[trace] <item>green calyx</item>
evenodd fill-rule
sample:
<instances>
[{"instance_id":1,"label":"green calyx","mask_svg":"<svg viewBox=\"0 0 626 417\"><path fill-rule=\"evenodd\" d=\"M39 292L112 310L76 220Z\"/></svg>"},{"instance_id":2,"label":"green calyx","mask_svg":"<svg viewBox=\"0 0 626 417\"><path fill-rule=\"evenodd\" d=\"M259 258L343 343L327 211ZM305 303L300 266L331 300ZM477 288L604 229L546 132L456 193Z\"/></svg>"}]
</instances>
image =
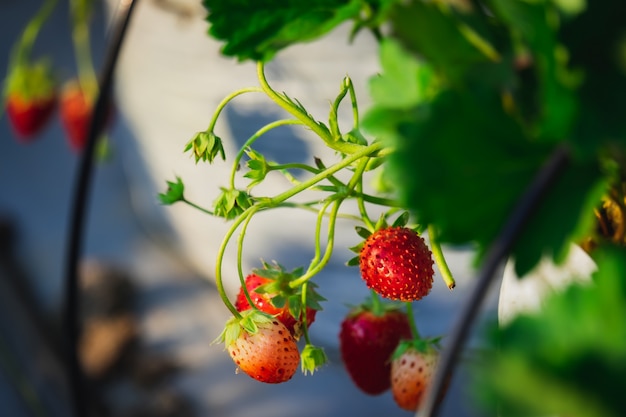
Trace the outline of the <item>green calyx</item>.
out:
<instances>
[{"instance_id":1,"label":"green calyx","mask_svg":"<svg viewBox=\"0 0 626 417\"><path fill-rule=\"evenodd\" d=\"M439 352L441 348L440 343L441 337L427 338L415 338L411 340L402 340L398 345L394 351L392 355L392 360L396 359L400 357L409 350L413 350L422 353L426 354Z\"/></svg>"},{"instance_id":2,"label":"green calyx","mask_svg":"<svg viewBox=\"0 0 626 417\"><path fill-rule=\"evenodd\" d=\"M326 364L328 360L323 348L315 346L311 344L306 344L304 348L301 353L301 369L304 374L310 373L311 375L320 367Z\"/></svg>"},{"instance_id":3,"label":"green calyx","mask_svg":"<svg viewBox=\"0 0 626 417\"><path fill-rule=\"evenodd\" d=\"M25 101L32 101L45 100L54 96L56 88L56 80L53 73L51 65L48 59L41 59L33 63L22 63L13 67L7 77L5 88L5 98L16 95Z\"/></svg>"},{"instance_id":4,"label":"green calyx","mask_svg":"<svg viewBox=\"0 0 626 417\"><path fill-rule=\"evenodd\" d=\"M270 315L262 312L256 309L250 309L240 313L239 317L234 316L229 319L220 335L211 344L220 343L224 343L225 347L229 346L237 340L240 336L242 331L246 331L250 334L254 334L258 332L258 324L270 323L276 319Z\"/></svg>"},{"instance_id":5,"label":"green calyx","mask_svg":"<svg viewBox=\"0 0 626 417\"><path fill-rule=\"evenodd\" d=\"M306 294L305 301L306 305L302 302L303 298L303 285L299 285L294 288L289 284L303 275L303 268L299 267L291 271L287 271L283 266L277 263L271 265L263 261L263 268L254 269L253 273L270 281L257 287L254 291L260 294L268 294L272 295L271 300L272 305L277 308L282 308L287 305L290 313L294 318L299 319L308 307L317 310L322 310L320 302L327 300L316 292L317 285L309 281L306 287Z\"/></svg>"}]
</instances>

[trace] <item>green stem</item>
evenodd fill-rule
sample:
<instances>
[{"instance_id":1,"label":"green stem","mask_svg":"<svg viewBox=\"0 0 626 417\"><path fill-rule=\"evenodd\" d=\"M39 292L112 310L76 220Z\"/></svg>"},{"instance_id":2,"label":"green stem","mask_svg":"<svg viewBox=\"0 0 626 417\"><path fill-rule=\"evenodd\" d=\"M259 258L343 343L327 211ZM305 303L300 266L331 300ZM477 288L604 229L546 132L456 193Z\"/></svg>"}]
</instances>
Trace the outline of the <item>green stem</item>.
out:
<instances>
[{"instance_id":1,"label":"green stem","mask_svg":"<svg viewBox=\"0 0 626 417\"><path fill-rule=\"evenodd\" d=\"M82 2L75 0L71 3L72 22L73 21L72 37L76 60L79 84L82 91L90 100L94 99L98 92L98 80L93 64L91 51L89 27L89 18L91 6L85 1Z\"/></svg>"},{"instance_id":2,"label":"green stem","mask_svg":"<svg viewBox=\"0 0 626 417\"><path fill-rule=\"evenodd\" d=\"M436 263L441 274L443 280L447 287L451 290L455 288L455 281L451 271L450 270L446 260L440 243L438 237L437 232L434 227L431 225L427 227L433 257Z\"/></svg>"},{"instance_id":3,"label":"green stem","mask_svg":"<svg viewBox=\"0 0 626 417\"><path fill-rule=\"evenodd\" d=\"M222 265L225 251L230 240L235 231L239 226L243 222L250 216L251 217L254 213L260 209L259 206L252 206L244 211L244 212L237 217L225 235L218 250L216 262L216 272L215 277L216 287L221 298L224 304L236 318L240 319L241 315L229 299L224 287L222 273Z\"/></svg>"},{"instance_id":4,"label":"green stem","mask_svg":"<svg viewBox=\"0 0 626 417\"><path fill-rule=\"evenodd\" d=\"M370 297L372 304L372 313L377 316L382 316L384 313L384 307L381 299L377 292L374 290L370 290Z\"/></svg>"},{"instance_id":5,"label":"green stem","mask_svg":"<svg viewBox=\"0 0 626 417\"><path fill-rule=\"evenodd\" d=\"M377 152L383 149L384 145L380 142L376 142L365 147L361 147L360 150L346 157L341 161L316 175L284 192L274 197L270 200L272 205L276 205L309 188L321 181L327 178L361 158Z\"/></svg>"},{"instance_id":6,"label":"green stem","mask_svg":"<svg viewBox=\"0 0 626 417\"><path fill-rule=\"evenodd\" d=\"M252 92L263 92L263 89L256 87L246 87L238 90L226 96L218 105L216 109L213 114L212 118L207 129L208 132L212 132L222 111L228 103L238 96L244 94Z\"/></svg>"},{"instance_id":7,"label":"green stem","mask_svg":"<svg viewBox=\"0 0 626 417\"><path fill-rule=\"evenodd\" d=\"M300 277L290 282L290 287L295 288L305 283L322 270L327 264L333 252L334 244L335 225L338 211L343 199L336 200L329 217L328 234L328 239L324 257L316 264L312 263L307 272Z\"/></svg>"},{"instance_id":8,"label":"green stem","mask_svg":"<svg viewBox=\"0 0 626 417\"><path fill-rule=\"evenodd\" d=\"M200 211L213 216L214 214L213 212L190 201L184 198L181 200L180 201Z\"/></svg>"},{"instance_id":9,"label":"green stem","mask_svg":"<svg viewBox=\"0 0 626 417\"><path fill-rule=\"evenodd\" d=\"M289 119L285 119L281 120L275 121L264 126L255 132L241 147L236 155L234 160L230 178L230 186L233 190L235 187L235 179L236 173L240 163L241 159L245 153L246 148L250 146L258 139L264 134L270 131L275 128L285 125L302 124L299 120Z\"/></svg>"},{"instance_id":10,"label":"green stem","mask_svg":"<svg viewBox=\"0 0 626 417\"><path fill-rule=\"evenodd\" d=\"M281 170L279 171L298 169L306 171L317 175L321 171L309 165L301 163L288 163L286 164L270 164L270 169L273 170Z\"/></svg>"},{"instance_id":11,"label":"green stem","mask_svg":"<svg viewBox=\"0 0 626 417\"><path fill-rule=\"evenodd\" d=\"M249 211L251 212L247 215L238 238L237 251L237 267L238 275L243 292L246 299L250 307L253 308L258 309L254 303L251 297L248 289L245 283L245 278L244 273L242 269L243 249L243 242L246 231L251 220L255 212L253 211Z\"/></svg>"},{"instance_id":12,"label":"green stem","mask_svg":"<svg viewBox=\"0 0 626 417\"><path fill-rule=\"evenodd\" d=\"M273 101L308 127L324 141L327 146L343 154L351 154L359 151L364 146L342 141L335 141L332 135L326 127L316 121L309 115L300 108L271 88L266 79L264 72L264 64L260 60L257 65L257 72L260 83L263 90Z\"/></svg>"},{"instance_id":13,"label":"green stem","mask_svg":"<svg viewBox=\"0 0 626 417\"><path fill-rule=\"evenodd\" d=\"M330 204L332 204L332 200L328 200L318 212L315 230L315 253L308 270L311 270L313 265L315 265L318 263L321 256L321 235L322 221L325 215L327 209Z\"/></svg>"},{"instance_id":14,"label":"green stem","mask_svg":"<svg viewBox=\"0 0 626 417\"><path fill-rule=\"evenodd\" d=\"M408 319L410 328L414 339L417 340L421 339L421 337L417 328L417 327L414 315L412 302L405 302L406 306L407 314Z\"/></svg>"},{"instance_id":15,"label":"green stem","mask_svg":"<svg viewBox=\"0 0 626 417\"><path fill-rule=\"evenodd\" d=\"M28 23L25 28L19 41L16 45L11 56L9 67L10 69L17 65L22 65L28 62L32 49L32 47L42 27L56 6L57 0L46 0L44 3L35 15Z\"/></svg>"},{"instance_id":16,"label":"green stem","mask_svg":"<svg viewBox=\"0 0 626 417\"><path fill-rule=\"evenodd\" d=\"M302 330L306 345L311 345L311 342L308 330L308 320L306 308L306 303L308 284L306 282L302 284L301 303L302 307L301 312L301 320Z\"/></svg>"},{"instance_id":17,"label":"green stem","mask_svg":"<svg viewBox=\"0 0 626 417\"><path fill-rule=\"evenodd\" d=\"M359 116L358 105L356 95L352 81L348 78L347 80L348 84L348 90L350 95L353 117L353 130L357 130L359 126Z\"/></svg>"}]
</instances>

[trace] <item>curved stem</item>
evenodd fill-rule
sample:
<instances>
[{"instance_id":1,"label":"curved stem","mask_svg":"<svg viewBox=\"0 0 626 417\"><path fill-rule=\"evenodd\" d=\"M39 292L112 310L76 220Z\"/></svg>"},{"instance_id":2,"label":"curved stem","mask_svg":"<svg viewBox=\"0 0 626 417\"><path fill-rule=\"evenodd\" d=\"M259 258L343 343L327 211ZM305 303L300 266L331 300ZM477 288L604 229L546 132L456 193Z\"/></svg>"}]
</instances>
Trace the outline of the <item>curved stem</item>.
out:
<instances>
[{"instance_id":1,"label":"curved stem","mask_svg":"<svg viewBox=\"0 0 626 417\"><path fill-rule=\"evenodd\" d=\"M252 92L263 92L263 89L256 87L246 87L233 92L226 96L218 105L214 112L208 127L206 131L212 132L222 111L228 103L238 96L244 94Z\"/></svg>"},{"instance_id":2,"label":"curved stem","mask_svg":"<svg viewBox=\"0 0 626 417\"><path fill-rule=\"evenodd\" d=\"M310 188L317 183L329 177L333 174L348 166L357 160L363 157L377 152L383 149L384 145L379 142L377 142L362 148L359 151L346 157L341 161L316 175L294 187L272 198L271 200L273 204L278 204L305 190Z\"/></svg>"},{"instance_id":3,"label":"curved stem","mask_svg":"<svg viewBox=\"0 0 626 417\"><path fill-rule=\"evenodd\" d=\"M475 282L475 286L459 315L459 319L448 338L448 344L442 352L439 365L432 381L431 386L422 406L416 413L415 417L436 417L439 410L440 401L456 364L464 342L493 281L496 272L514 244L526 223L535 212L538 205L541 200L557 178L568 165L570 155L567 147L563 146L556 149L547 163L540 171L520 199L514 210L505 222L501 231L486 253L482 267Z\"/></svg>"},{"instance_id":4,"label":"curved stem","mask_svg":"<svg viewBox=\"0 0 626 417\"><path fill-rule=\"evenodd\" d=\"M302 285L301 302L302 308L301 313L301 317L302 333L304 337L305 341L307 345L311 345L311 342L308 330L308 319L306 309L307 304L306 303L308 284L306 281Z\"/></svg>"},{"instance_id":5,"label":"curved stem","mask_svg":"<svg viewBox=\"0 0 626 417\"><path fill-rule=\"evenodd\" d=\"M33 45L43 25L50 15L56 6L57 0L46 0L34 17L30 20L26 26L18 43L11 56L9 68L15 65L23 64L29 59Z\"/></svg>"},{"instance_id":6,"label":"curved stem","mask_svg":"<svg viewBox=\"0 0 626 417\"><path fill-rule=\"evenodd\" d=\"M432 225L427 227L432 254L435 261L441 274L443 280L446 285L450 290L454 289L456 285L455 280L450 270L446 260L440 243L435 229Z\"/></svg>"},{"instance_id":7,"label":"curved stem","mask_svg":"<svg viewBox=\"0 0 626 417\"><path fill-rule=\"evenodd\" d=\"M213 212L190 201L184 198L181 201L190 206L206 214L210 215L214 215L214 213Z\"/></svg>"},{"instance_id":8,"label":"curved stem","mask_svg":"<svg viewBox=\"0 0 626 417\"><path fill-rule=\"evenodd\" d=\"M336 200L330 215L328 229L328 239L326 248L323 258L315 265L312 264L308 271L300 277L290 282L290 287L294 288L305 283L322 270L327 264L333 252L334 244L335 224L338 211L343 199Z\"/></svg>"},{"instance_id":9,"label":"curved stem","mask_svg":"<svg viewBox=\"0 0 626 417\"><path fill-rule=\"evenodd\" d=\"M335 141L327 128L316 121L309 115L284 97L271 88L266 79L264 72L264 64L260 60L257 65L257 72L259 80L263 90L272 100L289 113L295 117L308 127L324 141L326 145L335 150L345 154L351 154L360 150L363 146L343 141L339 142Z\"/></svg>"},{"instance_id":10,"label":"curved stem","mask_svg":"<svg viewBox=\"0 0 626 417\"><path fill-rule=\"evenodd\" d=\"M413 306L412 302L405 302L406 306L408 320L412 335L415 340L419 340L421 337L416 324L413 308Z\"/></svg>"},{"instance_id":11,"label":"curved stem","mask_svg":"<svg viewBox=\"0 0 626 417\"><path fill-rule=\"evenodd\" d=\"M89 23L88 19L91 13L91 6L85 1L73 0L70 5L71 9L73 26L72 31L72 37L78 73L78 79L80 87L84 94L91 100L98 94L98 84L96 72L93 65L91 50L89 27Z\"/></svg>"},{"instance_id":12,"label":"curved stem","mask_svg":"<svg viewBox=\"0 0 626 417\"><path fill-rule=\"evenodd\" d=\"M247 147L251 145L264 134L270 131L275 128L285 125L302 124L302 122L298 120L290 119L284 119L282 120L275 121L264 126L258 130L242 145L234 159L232 170L231 169L230 184L231 188L235 189L235 178L236 174L240 161L244 154Z\"/></svg>"},{"instance_id":13,"label":"curved stem","mask_svg":"<svg viewBox=\"0 0 626 417\"><path fill-rule=\"evenodd\" d=\"M227 294L223 283L222 270L222 265L225 251L232 236L236 230L249 216L251 217L254 213L260 209L259 206L252 206L244 211L244 212L237 217L225 235L218 250L216 262L215 281L218 292L224 304L237 319L242 317L230 300Z\"/></svg>"},{"instance_id":14,"label":"curved stem","mask_svg":"<svg viewBox=\"0 0 626 417\"><path fill-rule=\"evenodd\" d=\"M256 305L253 301L251 297L248 289L245 282L245 277L242 269L243 249L243 243L245 234L248 226L255 212L253 209L247 216L244 222L238 238L237 253L237 267L238 275L240 282L242 290L247 301L250 307L253 308L258 309Z\"/></svg>"}]
</instances>

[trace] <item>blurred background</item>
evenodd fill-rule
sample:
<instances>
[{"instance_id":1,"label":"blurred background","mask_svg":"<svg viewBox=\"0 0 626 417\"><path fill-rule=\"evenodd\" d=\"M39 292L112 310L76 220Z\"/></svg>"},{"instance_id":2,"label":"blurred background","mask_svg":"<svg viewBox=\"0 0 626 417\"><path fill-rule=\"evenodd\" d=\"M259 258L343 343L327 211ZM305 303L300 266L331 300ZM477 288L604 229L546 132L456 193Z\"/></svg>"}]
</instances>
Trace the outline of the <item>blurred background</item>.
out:
<instances>
[{"instance_id":1,"label":"blurred background","mask_svg":"<svg viewBox=\"0 0 626 417\"><path fill-rule=\"evenodd\" d=\"M215 253L227 224L185 206L161 207L156 196L178 175L185 181L187 198L209 207L220 185L226 184L229 165L199 166L182 149L194 133L207 128L213 110L225 95L239 88L256 85L254 66L220 57L218 44L207 37L200 0L141 0L136 8L115 76L115 117L108 133L112 149L111 157L97 164L91 189L81 268L85 333L80 352L94 389L94 415L113 416L334 416L338 415L385 416L410 416L396 406L389 392L375 397L364 395L351 382L340 361L337 336L348 305L360 303L368 293L356 270L343 265L351 256L348 248L359 240L350 223L338 228L337 249L329 266L315 279L327 300L311 329L312 340L326 351L331 363L311 376L298 375L280 386L264 385L235 372L235 366L221 345L211 345L229 316L212 283ZM80 155L69 147L57 115L32 143L18 143L6 116L1 114L0 131L0 416L68 416L70 412L64 371L60 318L63 307L69 220ZM301 100L313 115L323 120L345 74L351 75L364 112L367 107L367 80L378 68L373 40L364 36L347 45L347 28L341 28L323 40L285 50L268 67L268 77L275 88ZM244 262L246 268L259 266L259 259L276 260L289 268L307 264L311 257L313 217L307 214L282 212L264 216L251 226ZM432 293L415 306L417 323L424 336L444 335L450 330L473 282L472 252L448 247L446 253L458 287L450 292L437 275ZM260 96L244 97L229 107L218 127L230 155L260 126L282 115ZM60 1L35 42L33 54L50 56L61 80L72 78L76 70L66 1ZM0 68L6 68L10 50L41 3L34 0L0 0ZM275 133L261 150L276 160L305 161L328 152L309 140L307 133L294 128ZM464 363L452 381L441 415L464 417L478 416L471 399L470 380ZM110 23L116 16L117 0L98 3L90 27L94 66L100 68L106 50ZM230 295L238 288L232 252L228 252L224 269ZM481 321L494 319L496 298L491 295ZM270 179L264 191L272 194L285 184ZM479 348L480 324L469 347Z\"/></svg>"}]
</instances>

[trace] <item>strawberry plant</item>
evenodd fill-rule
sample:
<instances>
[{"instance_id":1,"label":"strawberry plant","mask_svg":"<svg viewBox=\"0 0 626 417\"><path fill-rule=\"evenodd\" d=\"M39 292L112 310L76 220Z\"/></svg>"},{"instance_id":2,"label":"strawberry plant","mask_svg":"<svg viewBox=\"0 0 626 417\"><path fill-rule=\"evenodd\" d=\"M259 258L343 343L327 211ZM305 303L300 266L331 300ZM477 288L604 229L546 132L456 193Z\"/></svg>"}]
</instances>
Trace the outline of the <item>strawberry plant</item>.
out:
<instances>
[{"instance_id":1,"label":"strawberry plant","mask_svg":"<svg viewBox=\"0 0 626 417\"><path fill-rule=\"evenodd\" d=\"M339 338L345 350L353 343L358 353L344 355L346 367L356 384L369 394L383 393L389 385L400 408L435 416L462 347L500 265L506 259L514 263L515 274L523 279L544 258L558 263L566 258L572 244L582 246L598 265L588 286L572 286L549 295L538 312L522 315L486 334L488 356L475 362L476 395L504 415L564 415L578 417L616 417L626 414L620 391L626 376L626 283L626 227L626 128L621 114L626 93L626 2L606 0L324 0L275 2L271 0L204 0L209 35L222 43L225 57L256 62L258 84L234 91L222 100L205 128L192 137L185 148L198 163L229 163L230 175L211 184L221 191L212 207L202 207L186 198L183 178L176 178L160 196L162 204L184 203L230 225L216 255L215 283L225 307L232 315L219 338L238 368L254 379L268 383L289 382L299 366L306 375L327 362L323 347L315 345L308 331L326 298L342 296L312 281L327 266L335 250L336 223L351 221L362 241L352 249L359 254L345 265L378 296L402 302L412 334L398 329L380 354L382 358L397 344L388 364L378 358L371 374L356 376L351 362L366 350L350 333L352 316L345 319ZM351 36L374 36L377 40L381 71L368 81L372 104L364 113L349 75L338 81L338 95L331 97L328 118L320 121L295 97L275 89L264 68L281 50L323 37L341 24L352 24ZM289 271L263 263L257 271L244 271L242 264L247 229L260 213L278 209L310 211L315 233L307 237L315 247L309 263ZM442 244L468 247L476 254L477 282L451 334L442 342L418 336L412 305L428 295L436 269L450 290L456 286L442 250ZM289 116L263 125L232 155L226 153L217 123L224 108L243 94L261 94ZM272 130L287 125L302 127L335 155L304 162L275 162L259 151L258 143ZM284 178L285 190L269 196L260 185L271 175ZM226 250L233 248L237 251L237 277L225 276L223 269ZM238 279L242 290L234 303L225 291L225 279ZM368 317L365 325L373 329L381 313L358 312L354 318ZM339 123L339 108L350 111L353 123L347 128ZM365 179L378 173L376 187Z\"/></svg>"},{"instance_id":2,"label":"strawberry plant","mask_svg":"<svg viewBox=\"0 0 626 417\"><path fill-rule=\"evenodd\" d=\"M235 238L240 261L248 227L258 213L282 207L311 211L316 227L312 261L286 285L306 303L312 279L325 267L332 254L336 221L352 221L362 242L352 249L360 255L347 262L348 267L358 265L364 283L380 296L410 305L430 293L434 265L450 289L455 283L446 263L441 244L469 246L475 251L479 277L477 286L441 359L433 346L417 336L413 342L401 343L391 364L392 376L356 384L375 394L391 383L399 407L411 410L421 407L426 415L435 414L459 351L501 261L510 256L518 276L524 277L544 256L560 263L574 242L601 260L607 246L624 246L625 129L619 115L626 79L623 63L624 26L617 17L624 6L619 2L483 0L401 1L319 0L311 2L287 2L276 9L274 2L204 0L210 36L223 42L222 54L238 59L257 61L258 85L241 88L224 99L205 129L190 140L185 150L192 153L197 163L228 160L215 125L223 108L242 94L262 93L291 116L261 127L232 158L232 173L213 208L200 208L183 196L184 182L179 177L161 197L163 203L183 202L232 223L217 254L216 283L226 306L240 322L242 316L225 294L221 264L224 252ZM381 73L372 75L369 85L373 105L362 115L351 79L346 76L330 106L328 120L316 120L297 99L273 89L264 72L265 64L285 48L322 37L342 23L353 22L352 36L374 36L378 39ZM610 401L591 407L607 383L598 375L593 392L574 391L565 375L576 368L572 363L540 369L546 374L529 376L517 361L515 337L539 331L541 317L525 326L515 324L500 333L501 359L476 371L484 377L481 393L492 393L508 412L530 408L533 413L557 413L569 394L578 395L577 407L564 407L566 415L617 416L624 409ZM317 159L311 163L275 163L254 148L269 130L290 124L304 126L337 155L335 160ZM513 380L524 376L539 388L556 382L552 404L528 400L528 396L508 390L502 379ZM540 311L554 321L555 338L569 336L555 324L568 322L567 308L578 308L559 293L554 295L557 307ZM255 192L270 172L283 175L290 187L273 196ZM584 354L591 345L562 345L564 355L579 363L580 374L596 360ZM345 130L336 119L340 106L350 106L354 124ZM524 360L546 359L538 348L521 350ZM625 325L618 321L604 324L607 334L622 334ZM577 310L590 323L601 319L592 307ZM382 171L377 188L363 181L367 173ZM340 337L344 346L349 343L350 318L345 319ZM308 372L323 364L323 354L306 361ZM244 297L252 302L243 272L238 268ZM303 327L306 351L319 352ZM611 260L618 282L624 258ZM355 354L343 356L349 372L353 373ZM357 212L341 211L349 200L356 201ZM625 348L624 339L611 339L611 349ZM371 206L382 208L382 216L371 218ZM613 368L611 381L626 374ZM593 299L602 289L578 297ZM596 331L594 344L604 344ZM316 192L309 200L295 199ZM292 172L305 171L299 180ZM294 319L304 317L300 308ZM325 297L335 296L318 288ZM426 387L434 385L428 398ZM509 371L505 379L498 372Z\"/></svg>"}]
</instances>

